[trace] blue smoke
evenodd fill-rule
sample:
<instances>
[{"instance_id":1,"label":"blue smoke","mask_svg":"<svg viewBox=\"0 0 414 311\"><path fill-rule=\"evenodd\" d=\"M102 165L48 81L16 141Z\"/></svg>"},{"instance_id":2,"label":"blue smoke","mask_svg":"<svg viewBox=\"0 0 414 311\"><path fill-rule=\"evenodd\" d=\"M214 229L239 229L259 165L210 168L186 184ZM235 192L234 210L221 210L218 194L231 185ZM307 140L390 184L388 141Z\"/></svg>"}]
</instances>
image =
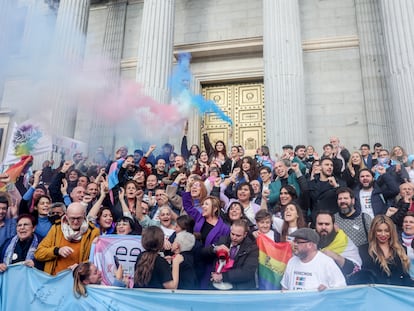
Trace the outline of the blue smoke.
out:
<instances>
[{"instance_id":1,"label":"blue smoke","mask_svg":"<svg viewBox=\"0 0 414 311\"><path fill-rule=\"evenodd\" d=\"M225 112L212 100L207 100L201 95L195 95L191 93L190 88L190 82L192 78L190 67L191 53L180 53L178 56L178 62L173 71L169 84L172 96L181 105L185 105L188 100L191 106L195 107L201 115L208 113L213 113L217 115L220 119L232 125L234 123L229 116L225 114Z\"/></svg>"}]
</instances>

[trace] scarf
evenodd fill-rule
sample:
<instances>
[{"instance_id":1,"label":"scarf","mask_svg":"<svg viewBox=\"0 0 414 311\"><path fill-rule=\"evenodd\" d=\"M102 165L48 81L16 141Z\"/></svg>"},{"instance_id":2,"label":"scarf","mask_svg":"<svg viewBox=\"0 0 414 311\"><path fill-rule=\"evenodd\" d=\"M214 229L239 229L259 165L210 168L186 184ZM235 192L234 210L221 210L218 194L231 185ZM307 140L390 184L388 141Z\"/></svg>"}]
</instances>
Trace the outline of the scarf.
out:
<instances>
[{"instance_id":1,"label":"scarf","mask_svg":"<svg viewBox=\"0 0 414 311\"><path fill-rule=\"evenodd\" d=\"M86 219L84 219L79 231L74 231L70 226L67 218L67 214L62 217L61 225L61 229L65 239L71 242L79 242L82 238L83 234L88 230L89 225Z\"/></svg>"},{"instance_id":2,"label":"scarf","mask_svg":"<svg viewBox=\"0 0 414 311\"><path fill-rule=\"evenodd\" d=\"M5 252L4 260L3 260L7 265L12 264L13 259L14 260L13 256L16 245L19 240L18 236L16 234L11 240ZM34 235L30 246L27 252L26 256L26 260L34 260L34 253L36 250L39 243L38 239L36 235Z\"/></svg>"},{"instance_id":3,"label":"scarf","mask_svg":"<svg viewBox=\"0 0 414 311\"><path fill-rule=\"evenodd\" d=\"M414 235L408 235L403 232L402 233L402 237L403 243L407 248L411 248L412 242L414 238Z\"/></svg>"}]
</instances>

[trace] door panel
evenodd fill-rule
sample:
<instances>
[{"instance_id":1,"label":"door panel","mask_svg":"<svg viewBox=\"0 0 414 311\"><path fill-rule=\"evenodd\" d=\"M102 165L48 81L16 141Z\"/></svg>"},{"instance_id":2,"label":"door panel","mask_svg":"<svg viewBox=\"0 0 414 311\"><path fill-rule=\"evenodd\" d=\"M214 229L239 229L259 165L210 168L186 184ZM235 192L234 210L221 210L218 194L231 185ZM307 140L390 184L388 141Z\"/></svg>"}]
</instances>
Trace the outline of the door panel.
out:
<instances>
[{"instance_id":1,"label":"door panel","mask_svg":"<svg viewBox=\"0 0 414 311\"><path fill-rule=\"evenodd\" d=\"M231 144L245 146L246 155L254 155L257 148L265 143L264 104L264 92L263 83L247 83L243 84L233 84L203 87L203 96L207 99L213 99L221 109L232 118L233 122L232 130L234 135L229 141L230 126L213 114L207 114L204 118L204 125L208 133L213 145L218 140L222 140L226 143L228 152Z\"/></svg>"}]
</instances>

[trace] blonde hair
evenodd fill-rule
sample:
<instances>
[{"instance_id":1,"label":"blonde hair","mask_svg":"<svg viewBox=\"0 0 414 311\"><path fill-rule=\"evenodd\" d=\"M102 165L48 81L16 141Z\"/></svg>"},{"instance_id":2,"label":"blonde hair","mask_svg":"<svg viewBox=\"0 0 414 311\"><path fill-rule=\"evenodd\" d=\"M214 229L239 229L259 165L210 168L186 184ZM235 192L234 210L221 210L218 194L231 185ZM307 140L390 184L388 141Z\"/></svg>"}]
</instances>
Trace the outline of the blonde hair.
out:
<instances>
[{"instance_id":1,"label":"blonde hair","mask_svg":"<svg viewBox=\"0 0 414 311\"><path fill-rule=\"evenodd\" d=\"M392 220L388 217L384 215L378 215L373 219L368 236L369 245L368 252L371 257L375 262L379 263L381 267L388 276L391 276L391 271L388 265L388 260L379 245L376 236L376 232L379 225L383 224L387 224L390 234L390 238L388 242L392 257L398 256L400 258L403 268L404 272L408 273L410 265L410 261L404 249L400 243L395 225Z\"/></svg>"},{"instance_id":2,"label":"blonde hair","mask_svg":"<svg viewBox=\"0 0 414 311\"><path fill-rule=\"evenodd\" d=\"M360 162L359 166L361 167L359 169L367 168L365 164L362 156L360 152L358 151L353 151L348 161L347 165L348 169L352 170L352 157L354 154L358 154L359 157L361 162Z\"/></svg>"},{"instance_id":3,"label":"blonde hair","mask_svg":"<svg viewBox=\"0 0 414 311\"><path fill-rule=\"evenodd\" d=\"M91 264L90 262L85 262L81 263L74 269L73 274L74 281L73 290L76 298L80 298L81 296L86 297L87 293L85 285L83 282L89 277Z\"/></svg>"}]
</instances>

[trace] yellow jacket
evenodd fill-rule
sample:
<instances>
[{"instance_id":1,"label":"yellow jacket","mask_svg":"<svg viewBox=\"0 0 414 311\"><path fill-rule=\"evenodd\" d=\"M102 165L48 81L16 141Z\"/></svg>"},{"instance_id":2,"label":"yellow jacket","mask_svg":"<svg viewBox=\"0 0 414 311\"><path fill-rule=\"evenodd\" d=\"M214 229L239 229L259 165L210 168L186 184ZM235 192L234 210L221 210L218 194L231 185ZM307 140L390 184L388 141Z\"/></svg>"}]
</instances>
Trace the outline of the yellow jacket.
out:
<instances>
[{"instance_id":1,"label":"yellow jacket","mask_svg":"<svg viewBox=\"0 0 414 311\"><path fill-rule=\"evenodd\" d=\"M61 241L64 237L61 228L61 224L59 220L52 226L47 235L41 242L38 247L35 253L35 259L45 263L44 272L51 274L55 274L55 268L60 256L56 256L54 251L56 247L60 247ZM91 246L94 239L100 235L100 230L91 223L90 222L87 231L83 235L80 243L81 243L79 258L79 263L81 262L88 261L90 253Z\"/></svg>"}]
</instances>

